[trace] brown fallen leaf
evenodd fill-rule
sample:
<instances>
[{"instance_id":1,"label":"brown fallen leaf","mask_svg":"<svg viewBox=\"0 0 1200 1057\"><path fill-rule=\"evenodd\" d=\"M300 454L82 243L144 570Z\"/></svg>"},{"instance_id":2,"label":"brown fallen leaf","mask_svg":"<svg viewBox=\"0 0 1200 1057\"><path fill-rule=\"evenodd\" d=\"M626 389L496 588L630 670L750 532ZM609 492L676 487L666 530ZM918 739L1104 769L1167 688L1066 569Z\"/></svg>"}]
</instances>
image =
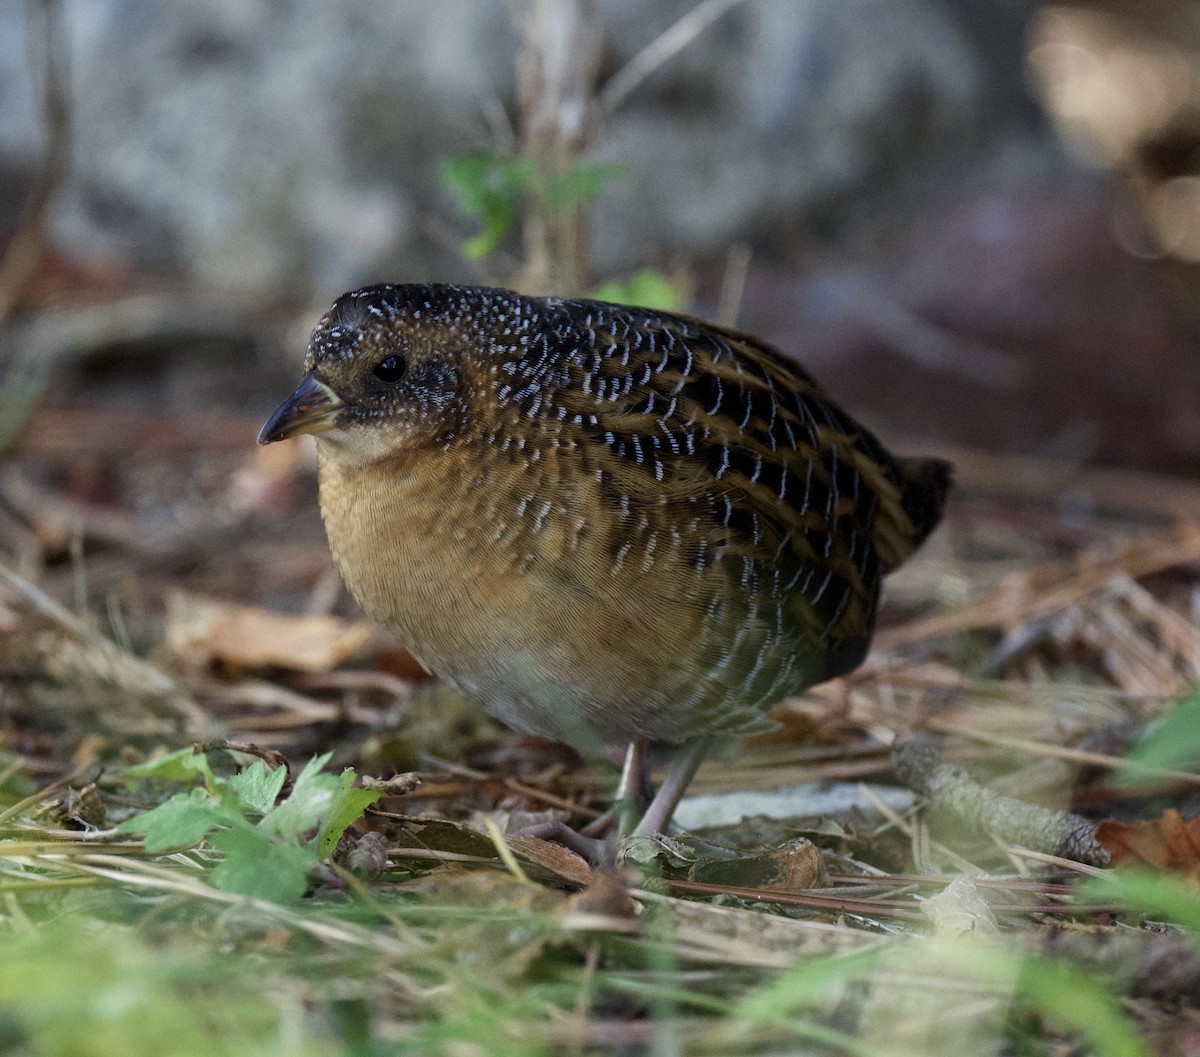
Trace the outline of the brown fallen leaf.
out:
<instances>
[{"instance_id":1,"label":"brown fallen leaf","mask_svg":"<svg viewBox=\"0 0 1200 1057\"><path fill-rule=\"evenodd\" d=\"M1108 850L1115 865L1147 864L1176 873L1181 873L1200 883L1200 817L1186 822L1176 809L1167 809L1160 819L1133 823L1126 823L1111 819L1101 822L1096 829L1095 838Z\"/></svg>"},{"instance_id":2,"label":"brown fallen leaf","mask_svg":"<svg viewBox=\"0 0 1200 1057\"><path fill-rule=\"evenodd\" d=\"M197 666L219 661L243 669L280 668L294 671L321 672L335 668L364 649L374 634L373 626L367 621L348 621L328 615L291 615L256 607L215 600L176 590L168 600L167 646L178 656Z\"/></svg>"},{"instance_id":3,"label":"brown fallen leaf","mask_svg":"<svg viewBox=\"0 0 1200 1057\"><path fill-rule=\"evenodd\" d=\"M288 508L302 470L312 459L305 445L278 445L255 446L243 463L230 479L226 500L232 509L241 513L260 511L282 511Z\"/></svg>"},{"instance_id":4,"label":"brown fallen leaf","mask_svg":"<svg viewBox=\"0 0 1200 1057\"><path fill-rule=\"evenodd\" d=\"M630 894L630 876L625 876L625 871L597 869L593 871L591 880L586 888L568 897L562 923L568 928L583 932L597 932L639 934L642 929L638 905Z\"/></svg>"},{"instance_id":5,"label":"brown fallen leaf","mask_svg":"<svg viewBox=\"0 0 1200 1057\"><path fill-rule=\"evenodd\" d=\"M403 647L398 646L394 648L381 650L376 657L376 666L381 671L411 682L424 682L431 678L429 672Z\"/></svg>"},{"instance_id":6,"label":"brown fallen leaf","mask_svg":"<svg viewBox=\"0 0 1200 1057\"><path fill-rule=\"evenodd\" d=\"M389 813L376 813L380 817L402 824L414 848L430 852L446 852L456 856L468 856L488 860L500 861L492 837L459 823L445 819L420 817ZM585 860L560 845L536 837L509 835L503 838L532 880L559 886L584 888L592 881L593 871ZM392 860L403 861L406 856L404 847L394 847L390 854Z\"/></svg>"},{"instance_id":7,"label":"brown fallen leaf","mask_svg":"<svg viewBox=\"0 0 1200 1057\"><path fill-rule=\"evenodd\" d=\"M690 880L772 891L797 891L829 886L829 879L824 860L819 848L806 838L799 837L774 850L758 855L740 856L730 859L711 859L695 863L689 874Z\"/></svg>"}]
</instances>

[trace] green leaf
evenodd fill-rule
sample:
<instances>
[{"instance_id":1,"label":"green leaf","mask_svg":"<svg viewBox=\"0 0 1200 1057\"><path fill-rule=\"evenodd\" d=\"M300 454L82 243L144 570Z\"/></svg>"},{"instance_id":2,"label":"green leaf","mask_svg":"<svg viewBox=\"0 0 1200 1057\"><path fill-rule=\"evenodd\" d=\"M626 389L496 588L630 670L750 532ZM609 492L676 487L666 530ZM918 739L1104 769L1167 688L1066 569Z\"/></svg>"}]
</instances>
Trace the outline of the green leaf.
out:
<instances>
[{"instance_id":1,"label":"green leaf","mask_svg":"<svg viewBox=\"0 0 1200 1057\"><path fill-rule=\"evenodd\" d=\"M600 284L593 292L593 297L598 300L637 306L664 311L674 311L680 307L679 293L666 277L655 269L641 269L623 283L612 280Z\"/></svg>"},{"instance_id":2,"label":"green leaf","mask_svg":"<svg viewBox=\"0 0 1200 1057\"><path fill-rule=\"evenodd\" d=\"M1146 769L1178 770L1193 769L1200 758L1200 695L1182 703L1135 745L1117 776L1118 785L1134 785L1147 780Z\"/></svg>"},{"instance_id":3,"label":"green leaf","mask_svg":"<svg viewBox=\"0 0 1200 1057\"><path fill-rule=\"evenodd\" d=\"M1036 1008L1075 1031L1090 1043L1093 1052L1101 1057L1153 1057L1152 1050L1140 1036L1116 996L1110 993L1097 978L1064 961L1036 956L1025 956L1018 979L1018 989Z\"/></svg>"},{"instance_id":4,"label":"green leaf","mask_svg":"<svg viewBox=\"0 0 1200 1057\"><path fill-rule=\"evenodd\" d=\"M305 891L309 869L331 853L346 827L381 793L353 787L355 772L348 768L337 776L322 771L332 754L313 757L295 779L290 795L279 804L274 803L286 778L286 768L268 769L260 759L217 787L216 795L199 787L177 795L155 808L127 820L118 827L122 832L144 832L147 851L154 852L193 845L205 836L226 857L213 871L213 882L223 889L281 902L292 901ZM247 811L263 815L255 826L245 817Z\"/></svg>"},{"instance_id":5,"label":"green leaf","mask_svg":"<svg viewBox=\"0 0 1200 1057\"><path fill-rule=\"evenodd\" d=\"M303 843L308 834L317 828L333 809L334 796L338 786L338 779L322 770L333 754L329 753L312 758L296 778L289 797L265 814L259 825L262 830L275 833L284 839L296 844Z\"/></svg>"},{"instance_id":6,"label":"green leaf","mask_svg":"<svg viewBox=\"0 0 1200 1057\"><path fill-rule=\"evenodd\" d=\"M1079 899L1089 903L1122 903L1150 917L1168 919L1194 931L1188 937L1194 944L1200 941L1200 912L1200 896L1194 888L1165 873L1148 869L1123 869L1088 879L1078 888Z\"/></svg>"},{"instance_id":7,"label":"green leaf","mask_svg":"<svg viewBox=\"0 0 1200 1057\"><path fill-rule=\"evenodd\" d=\"M737 1017L749 1022L782 1023L798 1011L821 1003L831 992L835 993L848 982L866 978L876 969L881 954L876 949L853 954L822 958L807 962L784 972L743 1000L737 1008Z\"/></svg>"},{"instance_id":8,"label":"green leaf","mask_svg":"<svg viewBox=\"0 0 1200 1057\"><path fill-rule=\"evenodd\" d=\"M194 845L214 829L243 821L241 814L235 808L200 788L195 788L186 793L179 793L152 810L138 814L120 823L117 828L120 832L145 833L145 847L148 852L157 853L174 848Z\"/></svg>"},{"instance_id":9,"label":"green leaf","mask_svg":"<svg viewBox=\"0 0 1200 1057\"><path fill-rule=\"evenodd\" d=\"M225 855L225 859L212 871L213 884L223 890L280 903L294 902L302 896L307 888L309 870L318 863L312 849L273 841L268 834L256 828L239 827L214 834L211 839L212 846Z\"/></svg>"},{"instance_id":10,"label":"green leaf","mask_svg":"<svg viewBox=\"0 0 1200 1057\"><path fill-rule=\"evenodd\" d=\"M476 261L485 258L495 251L512 222L512 211L506 210L493 215L489 220L484 231L465 242L463 246L463 255L467 260Z\"/></svg>"},{"instance_id":11,"label":"green leaf","mask_svg":"<svg viewBox=\"0 0 1200 1057\"><path fill-rule=\"evenodd\" d=\"M264 815L272 809L287 777L287 770L283 765L269 771L263 760L259 759L229 779L227 784L237 795L243 806L260 814Z\"/></svg>"},{"instance_id":12,"label":"green leaf","mask_svg":"<svg viewBox=\"0 0 1200 1057\"><path fill-rule=\"evenodd\" d=\"M442 182L454 196L461 211L468 216L482 218L500 200L511 202L517 201L521 193L532 184L535 174L534 165L528 159L495 154L480 148L453 156L442 164Z\"/></svg>"},{"instance_id":13,"label":"green leaf","mask_svg":"<svg viewBox=\"0 0 1200 1057\"><path fill-rule=\"evenodd\" d=\"M541 194L550 206L560 209L589 203L599 196L606 185L624 175L625 167L619 164L587 163L580 162L566 172L546 178L541 188Z\"/></svg>"},{"instance_id":14,"label":"green leaf","mask_svg":"<svg viewBox=\"0 0 1200 1057\"><path fill-rule=\"evenodd\" d=\"M352 787L357 774L348 767L340 775L328 815L316 839L316 850L320 859L326 860L333 851L346 828L360 816L363 810L381 796L381 791Z\"/></svg>"},{"instance_id":15,"label":"green leaf","mask_svg":"<svg viewBox=\"0 0 1200 1057\"><path fill-rule=\"evenodd\" d=\"M212 771L205 753L199 751L194 747L189 747L134 766L129 769L130 775L140 778L156 778L183 783L189 783L201 778L208 789L216 788L217 780Z\"/></svg>"},{"instance_id":16,"label":"green leaf","mask_svg":"<svg viewBox=\"0 0 1200 1057\"><path fill-rule=\"evenodd\" d=\"M446 159L441 168L442 182L454 197L460 212L481 222L483 230L464 246L464 255L471 259L479 259L493 252L512 225L520 198L535 180L536 170L528 159L498 155L478 148Z\"/></svg>"}]
</instances>

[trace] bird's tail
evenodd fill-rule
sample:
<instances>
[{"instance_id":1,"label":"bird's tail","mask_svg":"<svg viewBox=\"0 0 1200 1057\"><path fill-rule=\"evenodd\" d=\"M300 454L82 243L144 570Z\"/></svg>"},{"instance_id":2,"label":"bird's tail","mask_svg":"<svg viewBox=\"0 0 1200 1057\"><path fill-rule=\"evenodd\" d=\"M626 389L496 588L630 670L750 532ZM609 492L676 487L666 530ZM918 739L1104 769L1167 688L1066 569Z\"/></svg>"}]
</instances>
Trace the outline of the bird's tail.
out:
<instances>
[{"instance_id":1,"label":"bird's tail","mask_svg":"<svg viewBox=\"0 0 1200 1057\"><path fill-rule=\"evenodd\" d=\"M949 462L934 458L903 458L897 460L901 481L901 503L913 526L912 549L916 549L929 535L940 521L947 495L953 483L953 467Z\"/></svg>"},{"instance_id":2,"label":"bird's tail","mask_svg":"<svg viewBox=\"0 0 1200 1057\"><path fill-rule=\"evenodd\" d=\"M891 464L889 477L896 491L889 490L880 506L872 527L872 540L882 571L887 573L899 566L915 551L934 529L940 520L945 500L952 483L952 466L940 459L893 458Z\"/></svg>"}]
</instances>

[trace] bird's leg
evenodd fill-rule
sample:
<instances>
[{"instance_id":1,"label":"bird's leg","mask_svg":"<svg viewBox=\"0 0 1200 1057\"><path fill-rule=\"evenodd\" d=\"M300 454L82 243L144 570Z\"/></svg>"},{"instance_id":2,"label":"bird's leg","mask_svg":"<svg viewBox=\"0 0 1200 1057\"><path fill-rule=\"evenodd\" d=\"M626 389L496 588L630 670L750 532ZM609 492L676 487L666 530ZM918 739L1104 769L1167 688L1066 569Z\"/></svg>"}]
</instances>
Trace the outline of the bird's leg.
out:
<instances>
[{"instance_id":1,"label":"bird's leg","mask_svg":"<svg viewBox=\"0 0 1200 1057\"><path fill-rule=\"evenodd\" d=\"M626 835L632 832L637 819L645 808L652 791L647 770L647 742L643 739L634 739L628 746L621 775L615 795L614 802L619 834Z\"/></svg>"},{"instance_id":2,"label":"bird's leg","mask_svg":"<svg viewBox=\"0 0 1200 1057\"><path fill-rule=\"evenodd\" d=\"M611 865L615 855L614 846L602 837L593 836L581 831L574 830L564 822L556 819L523 827L514 835L524 837L533 837L549 841L555 841L582 857L592 865L597 867ZM607 818L611 824L611 811L593 822L599 822Z\"/></svg>"},{"instance_id":3,"label":"bird's leg","mask_svg":"<svg viewBox=\"0 0 1200 1057\"><path fill-rule=\"evenodd\" d=\"M672 762L664 780L642 818L633 832L634 836L662 833L670 822L675 809L703 760L712 747L714 738L702 738L686 746Z\"/></svg>"},{"instance_id":4,"label":"bird's leg","mask_svg":"<svg viewBox=\"0 0 1200 1057\"><path fill-rule=\"evenodd\" d=\"M613 807L583 828L580 832L583 836L594 837L606 834L616 820L619 824L619 831L624 834L630 831L634 822L649 800L652 789L648 773L647 742L643 739L634 739L627 747L619 782L614 795Z\"/></svg>"},{"instance_id":5,"label":"bird's leg","mask_svg":"<svg viewBox=\"0 0 1200 1057\"><path fill-rule=\"evenodd\" d=\"M615 795L615 801L620 801L626 799L631 800L640 805L650 794L647 770L647 742L643 739L634 739L628 744L621 774Z\"/></svg>"},{"instance_id":6,"label":"bird's leg","mask_svg":"<svg viewBox=\"0 0 1200 1057\"><path fill-rule=\"evenodd\" d=\"M578 831L573 830L563 822L555 820L524 827L519 834L557 841L588 860L595 866L612 859L614 849L604 840L617 822L620 835L628 834L652 791L648 770L647 743L642 739L635 739L628 744L612 807Z\"/></svg>"},{"instance_id":7,"label":"bird's leg","mask_svg":"<svg viewBox=\"0 0 1200 1057\"><path fill-rule=\"evenodd\" d=\"M601 836L610 829L614 820L619 820L621 836L661 833L669 823L679 801L715 740L708 737L694 742L685 747L672 762L665 778L636 827L630 827L649 785L646 769L646 742L640 739L632 741L627 750L613 808L578 832L557 820L522 828L519 835L557 841L596 865L610 863L616 848Z\"/></svg>"}]
</instances>

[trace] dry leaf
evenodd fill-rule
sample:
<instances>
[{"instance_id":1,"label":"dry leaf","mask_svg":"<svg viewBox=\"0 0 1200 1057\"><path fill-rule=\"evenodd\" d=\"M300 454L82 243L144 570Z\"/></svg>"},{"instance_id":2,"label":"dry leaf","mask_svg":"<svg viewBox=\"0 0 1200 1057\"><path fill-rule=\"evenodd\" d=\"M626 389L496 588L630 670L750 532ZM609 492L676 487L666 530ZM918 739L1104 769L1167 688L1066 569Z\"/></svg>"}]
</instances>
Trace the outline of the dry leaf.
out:
<instances>
[{"instance_id":1,"label":"dry leaf","mask_svg":"<svg viewBox=\"0 0 1200 1057\"><path fill-rule=\"evenodd\" d=\"M567 898L564 921L566 927L584 931L599 931L635 934L641 931L638 906L630 894L629 878L622 876L623 872L597 869L585 889Z\"/></svg>"},{"instance_id":2,"label":"dry leaf","mask_svg":"<svg viewBox=\"0 0 1200 1057\"><path fill-rule=\"evenodd\" d=\"M1111 819L1101 822L1096 829L1096 838L1109 852L1115 865L1146 864L1189 876L1200 882L1200 817L1187 823L1176 809L1167 809L1159 820L1132 823L1125 823Z\"/></svg>"},{"instance_id":3,"label":"dry leaf","mask_svg":"<svg viewBox=\"0 0 1200 1057\"><path fill-rule=\"evenodd\" d=\"M823 857L819 849L807 838L799 837L788 842L781 847L759 855L742 855L729 859L711 859L695 863L690 872L689 879L706 883L758 889L764 891L798 891L829 886L829 878Z\"/></svg>"},{"instance_id":4,"label":"dry leaf","mask_svg":"<svg viewBox=\"0 0 1200 1057\"><path fill-rule=\"evenodd\" d=\"M521 863L539 867L574 886L585 887L592 881L593 870L584 859L561 845L538 838L514 835L504 838Z\"/></svg>"},{"instance_id":5,"label":"dry leaf","mask_svg":"<svg viewBox=\"0 0 1200 1057\"><path fill-rule=\"evenodd\" d=\"M982 932L993 933L998 931L998 923L986 900L970 878L957 876L942 891L930 896L920 904L920 911L932 922L936 932L950 934L969 932Z\"/></svg>"},{"instance_id":6,"label":"dry leaf","mask_svg":"<svg viewBox=\"0 0 1200 1057\"><path fill-rule=\"evenodd\" d=\"M420 662L401 645L394 648L382 650L376 655L376 666L381 671L405 680L413 682L422 682L431 678L430 674Z\"/></svg>"},{"instance_id":7,"label":"dry leaf","mask_svg":"<svg viewBox=\"0 0 1200 1057\"><path fill-rule=\"evenodd\" d=\"M175 592L169 597L167 641L174 654L200 666L217 660L239 668L254 669L273 667L296 671L321 672L337 667L363 649L372 638L374 627L366 621L351 622L328 615L289 615L265 609L209 599L183 592Z\"/></svg>"},{"instance_id":8,"label":"dry leaf","mask_svg":"<svg viewBox=\"0 0 1200 1057\"><path fill-rule=\"evenodd\" d=\"M293 444L275 444L255 447L241 466L231 477L226 499L231 508L240 513L286 510L291 500L295 484L308 453L304 445Z\"/></svg>"},{"instance_id":9,"label":"dry leaf","mask_svg":"<svg viewBox=\"0 0 1200 1057\"><path fill-rule=\"evenodd\" d=\"M561 886L564 881L571 887L585 888L592 880L592 870L585 860L560 845L534 837L511 835L505 837L505 841L532 879ZM415 845L423 849L494 860L498 858L492 838L465 825L445 819L388 814L389 821L402 823L413 836ZM404 858L403 849L396 849L392 857L400 860Z\"/></svg>"}]
</instances>

